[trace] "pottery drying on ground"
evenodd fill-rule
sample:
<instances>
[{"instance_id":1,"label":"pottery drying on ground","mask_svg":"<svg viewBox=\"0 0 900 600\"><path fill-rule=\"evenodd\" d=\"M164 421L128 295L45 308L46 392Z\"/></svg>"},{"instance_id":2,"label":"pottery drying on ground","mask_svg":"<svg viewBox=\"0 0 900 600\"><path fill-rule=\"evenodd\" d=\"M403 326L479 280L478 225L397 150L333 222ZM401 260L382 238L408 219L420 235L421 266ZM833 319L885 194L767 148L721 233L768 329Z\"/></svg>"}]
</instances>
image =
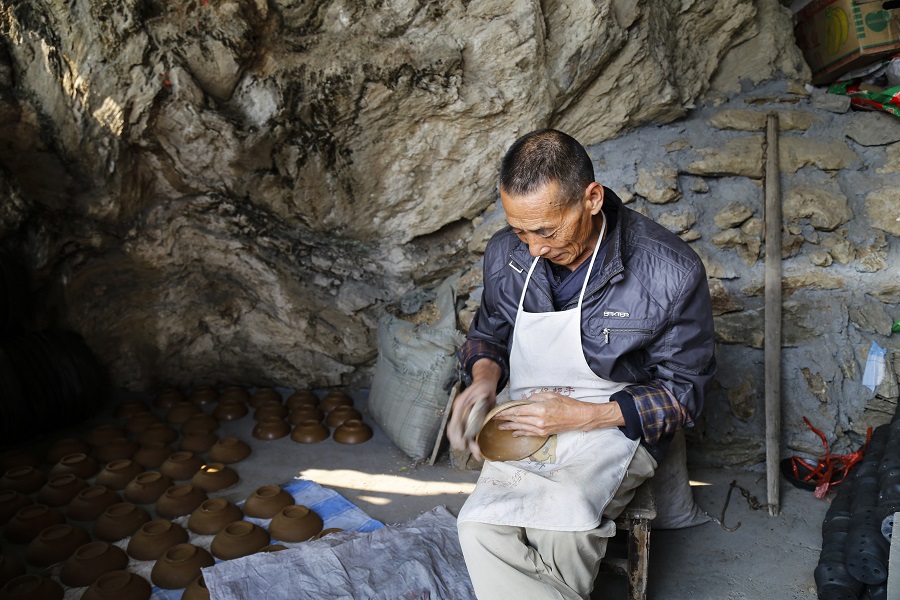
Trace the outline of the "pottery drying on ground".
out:
<instances>
[{"instance_id":1,"label":"pottery drying on ground","mask_svg":"<svg viewBox=\"0 0 900 600\"><path fill-rule=\"evenodd\" d=\"M191 417L202 413L201 409L197 406L187 401L182 401L169 408L165 417L166 422L173 424L181 424L188 420Z\"/></svg>"},{"instance_id":2,"label":"pottery drying on ground","mask_svg":"<svg viewBox=\"0 0 900 600\"><path fill-rule=\"evenodd\" d=\"M272 388L266 387L258 388L252 395L249 402L250 406L255 409L259 407L259 405L268 400L274 400L282 403L282 397L280 393Z\"/></svg>"},{"instance_id":3,"label":"pottery drying on ground","mask_svg":"<svg viewBox=\"0 0 900 600\"><path fill-rule=\"evenodd\" d=\"M98 473L101 467L97 461L93 458L84 453L75 453L65 456L50 469L50 477L61 474L70 473L82 479L89 479Z\"/></svg>"},{"instance_id":4,"label":"pottery drying on ground","mask_svg":"<svg viewBox=\"0 0 900 600\"><path fill-rule=\"evenodd\" d=\"M187 527L195 533L202 535L212 535L217 533L230 523L242 520L244 515L240 508L222 498L207 499L192 512L188 520Z\"/></svg>"},{"instance_id":5,"label":"pottery drying on ground","mask_svg":"<svg viewBox=\"0 0 900 600\"><path fill-rule=\"evenodd\" d=\"M163 422L158 416L150 412L144 412L133 415L125 421L124 426L125 431L131 435L139 435L152 425Z\"/></svg>"},{"instance_id":6,"label":"pottery drying on ground","mask_svg":"<svg viewBox=\"0 0 900 600\"><path fill-rule=\"evenodd\" d=\"M96 485L81 490L69 503L66 510L66 516L70 519L77 521L94 521L111 505L122 502L122 497L115 491L101 485Z\"/></svg>"},{"instance_id":7,"label":"pottery drying on ground","mask_svg":"<svg viewBox=\"0 0 900 600\"><path fill-rule=\"evenodd\" d=\"M88 483L72 474L63 474L52 477L38 492L36 496L37 502L49 506L63 506L67 504L82 490L88 487Z\"/></svg>"},{"instance_id":8,"label":"pottery drying on ground","mask_svg":"<svg viewBox=\"0 0 900 600\"><path fill-rule=\"evenodd\" d=\"M124 498L130 502L138 504L148 504L155 503L164 492L174 485L174 481L161 473L154 471L149 471L140 474L131 481L125 488L123 492Z\"/></svg>"},{"instance_id":9,"label":"pottery drying on ground","mask_svg":"<svg viewBox=\"0 0 900 600\"><path fill-rule=\"evenodd\" d=\"M253 437L257 439L269 441L282 438L286 436L290 433L291 429L290 425L283 419L279 417L263 417L252 430Z\"/></svg>"},{"instance_id":10,"label":"pottery drying on ground","mask_svg":"<svg viewBox=\"0 0 900 600\"><path fill-rule=\"evenodd\" d=\"M319 403L320 408L327 413L332 411L338 406L353 406L353 400L347 395L341 392L334 391L327 394Z\"/></svg>"},{"instance_id":11,"label":"pottery drying on ground","mask_svg":"<svg viewBox=\"0 0 900 600\"><path fill-rule=\"evenodd\" d=\"M316 419L307 419L296 426L291 434L291 439L296 442L301 443L318 443L328 438L330 434L328 427Z\"/></svg>"},{"instance_id":12,"label":"pottery drying on ground","mask_svg":"<svg viewBox=\"0 0 900 600\"><path fill-rule=\"evenodd\" d=\"M286 401L287 408L292 411L301 406L307 406L318 407L319 401L318 397L312 392L308 390L298 390L293 393Z\"/></svg>"},{"instance_id":13,"label":"pottery drying on ground","mask_svg":"<svg viewBox=\"0 0 900 600\"><path fill-rule=\"evenodd\" d=\"M30 452L23 450L14 450L3 451L0 455L0 473L3 473L12 468L25 466L38 467L40 462L38 456Z\"/></svg>"},{"instance_id":14,"label":"pottery drying on ground","mask_svg":"<svg viewBox=\"0 0 900 600\"><path fill-rule=\"evenodd\" d=\"M0 478L0 489L5 489L14 490L25 494L29 494L38 491L47 481L47 476L40 470L34 467L28 466L17 466L6 470Z\"/></svg>"},{"instance_id":15,"label":"pottery drying on ground","mask_svg":"<svg viewBox=\"0 0 900 600\"><path fill-rule=\"evenodd\" d=\"M274 485L267 485L259 488L249 495L242 508L245 515L255 518L270 519L287 506L293 505L295 501L292 495L284 489Z\"/></svg>"},{"instance_id":16,"label":"pottery drying on ground","mask_svg":"<svg viewBox=\"0 0 900 600\"><path fill-rule=\"evenodd\" d=\"M210 594L207 588L204 580L202 574L194 579L185 589L180 600L210 600Z\"/></svg>"},{"instance_id":17,"label":"pottery drying on ground","mask_svg":"<svg viewBox=\"0 0 900 600\"><path fill-rule=\"evenodd\" d=\"M109 462L97 476L94 482L98 485L103 485L114 490L122 490L136 477L144 471L144 467L130 459L120 459Z\"/></svg>"},{"instance_id":18,"label":"pottery drying on ground","mask_svg":"<svg viewBox=\"0 0 900 600\"><path fill-rule=\"evenodd\" d=\"M25 565L19 561L11 557L0 555L0 589L9 581L14 578L25 574L26 570Z\"/></svg>"},{"instance_id":19,"label":"pottery drying on ground","mask_svg":"<svg viewBox=\"0 0 900 600\"><path fill-rule=\"evenodd\" d=\"M98 518L94 524L92 532L97 539L111 542L123 539L132 535L143 525L151 520L149 513L144 509L129 502L121 502L109 506Z\"/></svg>"},{"instance_id":20,"label":"pottery drying on ground","mask_svg":"<svg viewBox=\"0 0 900 600\"><path fill-rule=\"evenodd\" d=\"M65 518L62 513L45 505L33 504L21 508L9 521L3 531L4 538L13 543L20 544L26 544L47 527L65 522Z\"/></svg>"},{"instance_id":21,"label":"pottery drying on ground","mask_svg":"<svg viewBox=\"0 0 900 600\"><path fill-rule=\"evenodd\" d=\"M138 442L143 446L155 442L160 442L166 444L172 444L178 437L178 432L174 429L165 423L162 422L149 425L138 437Z\"/></svg>"},{"instance_id":22,"label":"pottery drying on ground","mask_svg":"<svg viewBox=\"0 0 900 600\"><path fill-rule=\"evenodd\" d=\"M190 435L208 433L212 433L218 430L220 425L219 420L212 416L201 413L191 417L181 425L181 431L182 435Z\"/></svg>"},{"instance_id":23,"label":"pottery drying on ground","mask_svg":"<svg viewBox=\"0 0 900 600\"><path fill-rule=\"evenodd\" d=\"M328 528L321 531L313 537L314 541L322 538L333 533L338 533L344 531L343 529L339 528Z\"/></svg>"},{"instance_id":24,"label":"pottery drying on ground","mask_svg":"<svg viewBox=\"0 0 900 600\"><path fill-rule=\"evenodd\" d=\"M88 542L78 548L74 552L63 564L59 573L59 577L63 584L72 587L84 587L89 586L105 573L126 568L130 560L125 551L118 547L103 541Z\"/></svg>"},{"instance_id":25,"label":"pottery drying on ground","mask_svg":"<svg viewBox=\"0 0 900 600\"><path fill-rule=\"evenodd\" d=\"M152 589L150 583L137 574L122 570L107 572L98 578L82 595L81 600L150 600Z\"/></svg>"},{"instance_id":26,"label":"pottery drying on ground","mask_svg":"<svg viewBox=\"0 0 900 600\"><path fill-rule=\"evenodd\" d=\"M192 544L186 543L176 545L168 549L156 562L152 569L151 576L151 582L162 589L183 589L193 580L200 576L201 568L215 565L215 561L207 550Z\"/></svg>"},{"instance_id":27,"label":"pottery drying on ground","mask_svg":"<svg viewBox=\"0 0 900 600\"><path fill-rule=\"evenodd\" d=\"M139 447L137 443L125 437L119 437L111 439L103 445L94 448L93 455L100 464L105 464L115 460L126 459L131 459Z\"/></svg>"},{"instance_id":28,"label":"pottery drying on ground","mask_svg":"<svg viewBox=\"0 0 900 600\"><path fill-rule=\"evenodd\" d=\"M269 400L262 403L254 410L253 418L258 422L267 417L277 417L284 420L288 415L289 411L287 406L276 401Z\"/></svg>"},{"instance_id":29,"label":"pottery drying on ground","mask_svg":"<svg viewBox=\"0 0 900 600\"><path fill-rule=\"evenodd\" d=\"M90 453L90 446L84 441L74 438L62 438L53 443L46 453L46 459L49 464L54 465L60 461L65 455L80 453L86 454Z\"/></svg>"},{"instance_id":30,"label":"pottery drying on ground","mask_svg":"<svg viewBox=\"0 0 900 600\"><path fill-rule=\"evenodd\" d=\"M232 469L226 466L222 463L211 462L202 466L191 478L191 484L207 492L217 492L231 487L237 483L239 479L238 474Z\"/></svg>"},{"instance_id":31,"label":"pottery drying on ground","mask_svg":"<svg viewBox=\"0 0 900 600\"><path fill-rule=\"evenodd\" d=\"M217 405L213 411L212 416L220 421L230 421L242 418L248 414L248 409L245 403L235 400L223 400Z\"/></svg>"},{"instance_id":32,"label":"pottery drying on ground","mask_svg":"<svg viewBox=\"0 0 900 600\"><path fill-rule=\"evenodd\" d=\"M361 413L351 406L336 406L327 416L325 422L326 425L331 428L337 428L345 422L352 419L358 420L362 421L362 417Z\"/></svg>"},{"instance_id":33,"label":"pottery drying on ground","mask_svg":"<svg viewBox=\"0 0 900 600\"><path fill-rule=\"evenodd\" d=\"M203 502L208 499L206 492L199 488L190 484L181 484L170 487L155 503L155 511L160 517L171 518L190 514Z\"/></svg>"},{"instance_id":34,"label":"pottery drying on ground","mask_svg":"<svg viewBox=\"0 0 900 600\"><path fill-rule=\"evenodd\" d=\"M64 590L59 584L49 578L30 574L25 574L12 579L0 590L0 600L62 600L64 596Z\"/></svg>"},{"instance_id":35,"label":"pottery drying on ground","mask_svg":"<svg viewBox=\"0 0 900 600\"><path fill-rule=\"evenodd\" d=\"M191 452L185 451L179 451L172 454L160 467L160 472L174 480L179 481L189 480L200 468L205 462L203 458Z\"/></svg>"},{"instance_id":36,"label":"pottery drying on ground","mask_svg":"<svg viewBox=\"0 0 900 600\"><path fill-rule=\"evenodd\" d=\"M238 521L228 525L216 534L210 546L210 550L215 557L224 560L228 560L252 554L270 543L269 535L262 527L247 521Z\"/></svg>"},{"instance_id":37,"label":"pottery drying on ground","mask_svg":"<svg viewBox=\"0 0 900 600\"><path fill-rule=\"evenodd\" d=\"M146 469L156 469L176 451L165 442L158 441L146 443L140 446L131 459Z\"/></svg>"},{"instance_id":38,"label":"pottery drying on ground","mask_svg":"<svg viewBox=\"0 0 900 600\"><path fill-rule=\"evenodd\" d=\"M118 426L111 424L104 424L94 428L84 437L84 441L94 448L101 446L107 443L114 438L126 437L126 432Z\"/></svg>"},{"instance_id":39,"label":"pottery drying on ground","mask_svg":"<svg viewBox=\"0 0 900 600\"><path fill-rule=\"evenodd\" d=\"M128 421L127 420L137 415L149 413L149 408L145 403L140 400L134 399L123 400L116 408L115 413L116 418Z\"/></svg>"},{"instance_id":40,"label":"pottery drying on ground","mask_svg":"<svg viewBox=\"0 0 900 600\"><path fill-rule=\"evenodd\" d=\"M188 397L188 401L200 407L214 404L218 401L219 395L215 388L211 386L199 386L192 391Z\"/></svg>"},{"instance_id":41,"label":"pottery drying on ground","mask_svg":"<svg viewBox=\"0 0 900 600\"><path fill-rule=\"evenodd\" d=\"M307 420L315 420L321 422L323 422L325 418L325 414L320 408L309 405L305 405L296 408L288 415L288 421L290 424L295 426Z\"/></svg>"},{"instance_id":42,"label":"pottery drying on ground","mask_svg":"<svg viewBox=\"0 0 900 600\"><path fill-rule=\"evenodd\" d=\"M251 396L247 390L243 388L235 386L231 386L224 389L219 396L219 402L228 401L237 401L245 403L249 403Z\"/></svg>"},{"instance_id":43,"label":"pottery drying on ground","mask_svg":"<svg viewBox=\"0 0 900 600\"><path fill-rule=\"evenodd\" d=\"M37 567L46 567L63 561L69 558L77 549L90 541L90 535L84 529L67 524L57 524L43 529L38 536L29 542L25 549L24 556L27 563Z\"/></svg>"},{"instance_id":44,"label":"pottery drying on ground","mask_svg":"<svg viewBox=\"0 0 900 600\"><path fill-rule=\"evenodd\" d=\"M498 427L505 422L493 418L498 414L513 407L530 404L526 401L513 401L496 406L486 415L484 423L476 437L476 441L484 457L494 461L513 461L523 459L540 449L550 436L529 436L513 437L511 430L503 430Z\"/></svg>"},{"instance_id":45,"label":"pottery drying on ground","mask_svg":"<svg viewBox=\"0 0 900 600\"><path fill-rule=\"evenodd\" d=\"M128 555L138 560L156 560L169 548L177 544L189 542L189 533L184 527L164 519L157 519L144 524L130 539L126 550Z\"/></svg>"},{"instance_id":46,"label":"pottery drying on ground","mask_svg":"<svg viewBox=\"0 0 900 600\"><path fill-rule=\"evenodd\" d=\"M373 430L368 425L357 419L352 419L345 422L336 429L333 434L333 438L336 442L344 444L359 444L369 440L373 437Z\"/></svg>"},{"instance_id":47,"label":"pottery drying on ground","mask_svg":"<svg viewBox=\"0 0 900 600\"><path fill-rule=\"evenodd\" d=\"M210 432L199 432L201 433L185 434L180 440L178 446L179 450L200 454L208 452L218 439L216 435Z\"/></svg>"},{"instance_id":48,"label":"pottery drying on ground","mask_svg":"<svg viewBox=\"0 0 900 600\"><path fill-rule=\"evenodd\" d=\"M162 409L168 409L176 404L185 400L183 394L178 390L176 388L168 387L161 392L154 400L154 407Z\"/></svg>"},{"instance_id":49,"label":"pottery drying on ground","mask_svg":"<svg viewBox=\"0 0 900 600\"><path fill-rule=\"evenodd\" d=\"M314 511L305 506L296 504L286 507L273 517L269 525L269 532L274 539L286 542L302 542L311 539L322 530L324 524L322 518Z\"/></svg>"},{"instance_id":50,"label":"pottery drying on ground","mask_svg":"<svg viewBox=\"0 0 900 600\"><path fill-rule=\"evenodd\" d=\"M251 452L250 446L245 442L235 437L226 437L217 441L209 451L208 457L212 461L219 462L225 464L231 464L239 462L243 460L249 456Z\"/></svg>"},{"instance_id":51,"label":"pottery drying on ground","mask_svg":"<svg viewBox=\"0 0 900 600\"><path fill-rule=\"evenodd\" d=\"M32 500L24 494L15 490L0 490L0 526L4 525L21 509L28 505L32 504Z\"/></svg>"}]
</instances>

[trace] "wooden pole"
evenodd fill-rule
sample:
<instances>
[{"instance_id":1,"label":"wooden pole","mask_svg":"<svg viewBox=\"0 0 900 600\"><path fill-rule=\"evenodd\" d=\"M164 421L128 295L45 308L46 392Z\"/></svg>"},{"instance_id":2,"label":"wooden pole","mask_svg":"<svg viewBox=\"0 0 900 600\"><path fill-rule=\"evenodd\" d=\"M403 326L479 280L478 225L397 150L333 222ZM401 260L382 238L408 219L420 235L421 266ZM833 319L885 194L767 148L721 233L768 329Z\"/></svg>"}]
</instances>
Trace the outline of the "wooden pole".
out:
<instances>
[{"instance_id":1,"label":"wooden pole","mask_svg":"<svg viewBox=\"0 0 900 600\"><path fill-rule=\"evenodd\" d=\"M769 512L771 516L778 516L780 505L779 471L781 435L781 343L782 319L782 213L778 140L778 115L773 113L767 117L766 147L765 200L764 238L765 242L765 326L764 349L766 432L767 485Z\"/></svg>"}]
</instances>

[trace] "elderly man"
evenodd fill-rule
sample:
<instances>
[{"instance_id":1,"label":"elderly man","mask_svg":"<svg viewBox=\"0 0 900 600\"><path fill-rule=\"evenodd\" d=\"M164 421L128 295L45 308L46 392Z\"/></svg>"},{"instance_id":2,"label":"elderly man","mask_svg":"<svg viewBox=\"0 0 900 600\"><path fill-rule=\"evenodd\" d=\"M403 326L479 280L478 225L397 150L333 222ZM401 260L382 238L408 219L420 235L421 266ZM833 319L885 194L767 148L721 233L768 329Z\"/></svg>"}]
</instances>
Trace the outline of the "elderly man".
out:
<instances>
[{"instance_id":1,"label":"elderly man","mask_svg":"<svg viewBox=\"0 0 900 600\"><path fill-rule=\"evenodd\" d=\"M541 130L525 135L512 145L501 163L499 189L509 226L494 234L484 254L484 297L459 355L469 385L455 400L448 433L452 444L481 456L477 443L465 430L471 409L492 407L508 380L510 399L532 402L501 412L502 426L514 435L550 436L542 448L522 461L486 461L475 489L459 513L459 537L478 599L588 599L609 537L615 534L614 518L624 509L640 483L652 475L675 431L692 425L702 408L704 392L715 371L712 315L705 270L700 258L681 239L649 219L624 207L614 193L594 180L593 165L584 148L570 136L555 130Z\"/></svg>"}]
</instances>

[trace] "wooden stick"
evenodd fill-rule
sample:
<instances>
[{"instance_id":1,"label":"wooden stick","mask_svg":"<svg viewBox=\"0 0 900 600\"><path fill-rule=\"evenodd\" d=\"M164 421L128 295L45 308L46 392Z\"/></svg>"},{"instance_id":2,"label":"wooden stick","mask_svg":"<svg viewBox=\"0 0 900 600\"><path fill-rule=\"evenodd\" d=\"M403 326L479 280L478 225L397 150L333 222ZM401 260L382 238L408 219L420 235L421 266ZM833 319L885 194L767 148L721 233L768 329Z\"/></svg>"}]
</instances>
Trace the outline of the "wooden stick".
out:
<instances>
[{"instance_id":1,"label":"wooden stick","mask_svg":"<svg viewBox=\"0 0 900 600\"><path fill-rule=\"evenodd\" d=\"M767 483L769 514L777 517L780 507L780 477L779 472L781 433L781 351L782 317L782 215L778 137L778 115L773 113L768 115L766 138L765 211L763 236L765 241L765 326L764 349Z\"/></svg>"}]
</instances>

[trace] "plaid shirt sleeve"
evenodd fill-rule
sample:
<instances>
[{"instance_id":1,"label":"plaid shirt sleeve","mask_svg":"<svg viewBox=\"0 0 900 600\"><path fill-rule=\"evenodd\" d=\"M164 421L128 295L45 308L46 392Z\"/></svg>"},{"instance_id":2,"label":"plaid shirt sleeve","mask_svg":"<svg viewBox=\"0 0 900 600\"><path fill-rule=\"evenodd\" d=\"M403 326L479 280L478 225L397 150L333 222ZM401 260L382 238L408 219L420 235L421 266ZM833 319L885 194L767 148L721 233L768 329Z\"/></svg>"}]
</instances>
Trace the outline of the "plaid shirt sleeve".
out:
<instances>
[{"instance_id":1,"label":"plaid shirt sleeve","mask_svg":"<svg viewBox=\"0 0 900 600\"><path fill-rule=\"evenodd\" d=\"M472 367L476 361L482 358L491 359L501 367L502 374L497 389L498 393L505 386L509 376L508 360L504 352L497 346L485 340L473 339L467 339L458 351L457 356L460 369L460 380L467 386L472 384Z\"/></svg>"},{"instance_id":2,"label":"plaid shirt sleeve","mask_svg":"<svg viewBox=\"0 0 900 600\"><path fill-rule=\"evenodd\" d=\"M661 382L652 381L647 383L632 385L613 395L611 400L619 403L627 425L620 428L631 439L642 437L649 445L657 445L662 439L672 436L678 430L693 426L693 422L685 407L678 403Z\"/></svg>"}]
</instances>

